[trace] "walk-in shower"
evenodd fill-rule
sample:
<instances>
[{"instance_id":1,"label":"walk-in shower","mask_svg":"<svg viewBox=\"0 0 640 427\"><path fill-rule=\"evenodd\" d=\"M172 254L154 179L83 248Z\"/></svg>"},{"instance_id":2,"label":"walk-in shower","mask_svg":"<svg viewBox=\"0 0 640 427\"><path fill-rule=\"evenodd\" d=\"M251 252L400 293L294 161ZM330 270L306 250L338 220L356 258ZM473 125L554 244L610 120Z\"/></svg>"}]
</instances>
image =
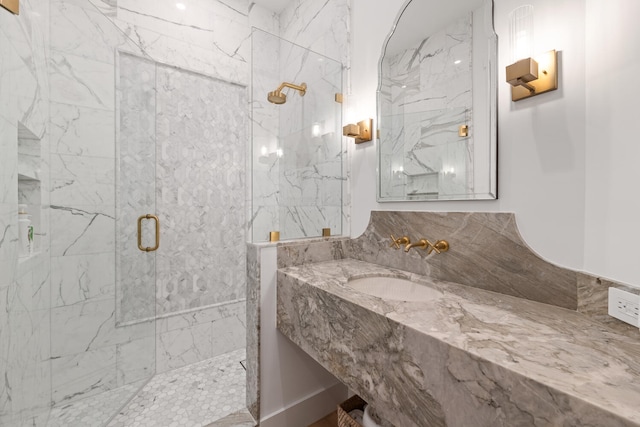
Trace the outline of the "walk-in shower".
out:
<instances>
[{"instance_id":1,"label":"walk-in shower","mask_svg":"<svg viewBox=\"0 0 640 427\"><path fill-rule=\"evenodd\" d=\"M342 104L337 101L342 96L343 68L342 63L255 28L252 35L251 166L252 173L250 225L253 242L268 241L270 232L279 231L281 240L320 236L329 229L331 235L341 235L343 230L343 194L346 174L344 161L345 151L341 132ZM297 91L302 96L285 96L284 91L288 88Z\"/></svg>"},{"instance_id":2,"label":"walk-in shower","mask_svg":"<svg viewBox=\"0 0 640 427\"><path fill-rule=\"evenodd\" d=\"M244 360L245 345L245 218L247 94L248 78L239 83L234 67L247 67L245 59L229 60L229 70L220 70L220 58L200 52L196 59L172 54L194 48L190 38L214 22L200 22L197 29L184 30L182 22L173 22L171 8L159 8L157 3L134 2L125 12L114 2L48 0L24 2L18 17L0 9L0 152L0 325L0 426L103 426L154 377L161 380L165 372L220 360L220 364L200 371L189 384L196 393L221 379L221 369L235 377L224 376L234 406L210 404L211 410L198 411L195 421L183 412L174 415L190 425L204 424L246 408ZM34 230L33 252L18 252L18 204L25 205ZM228 15L228 7L216 1L201 5L212 16ZM159 218L159 230L153 220L137 222L141 218ZM153 46L158 37L171 45ZM162 242L157 251L145 250L156 246L159 237ZM127 35L135 31L135 42Z\"/></svg>"}]
</instances>

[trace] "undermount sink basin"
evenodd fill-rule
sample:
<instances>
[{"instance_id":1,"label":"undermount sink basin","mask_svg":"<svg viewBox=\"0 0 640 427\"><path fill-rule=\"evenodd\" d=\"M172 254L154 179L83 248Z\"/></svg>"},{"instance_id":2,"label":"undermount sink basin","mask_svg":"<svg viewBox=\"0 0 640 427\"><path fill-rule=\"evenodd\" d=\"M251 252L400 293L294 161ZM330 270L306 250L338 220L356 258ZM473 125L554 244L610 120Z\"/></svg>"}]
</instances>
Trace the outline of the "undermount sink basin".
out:
<instances>
[{"instance_id":1,"label":"undermount sink basin","mask_svg":"<svg viewBox=\"0 0 640 427\"><path fill-rule=\"evenodd\" d=\"M346 285L360 292L387 300L402 301L428 301L437 298L442 295L439 291L426 286L405 279L390 277L368 277L349 280Z\"/></svg>"}]
</instances>

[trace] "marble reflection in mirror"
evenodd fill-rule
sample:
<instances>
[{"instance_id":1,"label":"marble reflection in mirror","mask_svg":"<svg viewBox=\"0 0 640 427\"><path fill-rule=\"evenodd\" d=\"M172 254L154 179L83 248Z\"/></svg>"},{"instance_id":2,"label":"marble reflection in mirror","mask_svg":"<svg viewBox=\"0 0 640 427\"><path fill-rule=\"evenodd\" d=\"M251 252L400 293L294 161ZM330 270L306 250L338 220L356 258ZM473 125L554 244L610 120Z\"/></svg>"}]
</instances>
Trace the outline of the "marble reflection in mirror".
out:
<instances>
[{"instance_id":1,"label":"marble reflection in mirror","mask_svg":"<svg viewBox=\"0 0 640 427\"><path fill-rule=\"evenodd\" d=\"M378 110L378 201L495 199L497 195L497 111L496 62L497 38L493 29L493 4L491 0L409 0L403 7L392 31L384 45L379 67Z\"/></svg>"}]
</instances>

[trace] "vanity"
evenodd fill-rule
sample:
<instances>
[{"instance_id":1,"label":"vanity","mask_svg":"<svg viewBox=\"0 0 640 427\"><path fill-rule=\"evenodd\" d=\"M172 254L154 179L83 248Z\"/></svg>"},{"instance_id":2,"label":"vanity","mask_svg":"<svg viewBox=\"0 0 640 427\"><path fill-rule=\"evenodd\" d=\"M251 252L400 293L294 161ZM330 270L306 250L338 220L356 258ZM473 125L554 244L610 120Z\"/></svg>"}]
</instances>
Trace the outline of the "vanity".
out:
<instances>
[{"instance_id":1,"label":"vanity","mask_svg":"<svg viewBox=\"0 0 640 427\"><path fill-rule=\"evenodd\" d=\"M343 383L375 406L380 415L397 426L640 426L640 331L606 316L606 295L608 286L625 286L549 264L531 251L520 237L512 214L493 213L374 212L367 231L359 238L283 244L278 250L278 329ZM390 246L392 231L414 238L448 239L450 251L439 253L413 248L407 252ZM402 287L380 295L384 282ZM425 289L416 294L407 283L398 280L408 280Z\"/></svg>"}]
</instances>

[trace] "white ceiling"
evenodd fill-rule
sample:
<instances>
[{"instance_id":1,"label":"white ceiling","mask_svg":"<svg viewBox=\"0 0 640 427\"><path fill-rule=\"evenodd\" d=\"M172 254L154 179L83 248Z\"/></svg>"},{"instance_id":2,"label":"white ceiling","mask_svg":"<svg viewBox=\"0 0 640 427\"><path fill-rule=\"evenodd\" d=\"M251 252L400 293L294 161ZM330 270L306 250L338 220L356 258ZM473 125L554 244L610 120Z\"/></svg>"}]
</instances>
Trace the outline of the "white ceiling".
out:
<instances>
[{"instance_id":1,"label":"white ceiling","mask_svg":"<svg viewBox=\"0 0 640 427\"><path fill-rule=\"evenodd\" d=\"M280 12L287 6L295 0L253 0L253 4L254 3L267 9L276 12Z\"/></svg>"}]
</instances>

